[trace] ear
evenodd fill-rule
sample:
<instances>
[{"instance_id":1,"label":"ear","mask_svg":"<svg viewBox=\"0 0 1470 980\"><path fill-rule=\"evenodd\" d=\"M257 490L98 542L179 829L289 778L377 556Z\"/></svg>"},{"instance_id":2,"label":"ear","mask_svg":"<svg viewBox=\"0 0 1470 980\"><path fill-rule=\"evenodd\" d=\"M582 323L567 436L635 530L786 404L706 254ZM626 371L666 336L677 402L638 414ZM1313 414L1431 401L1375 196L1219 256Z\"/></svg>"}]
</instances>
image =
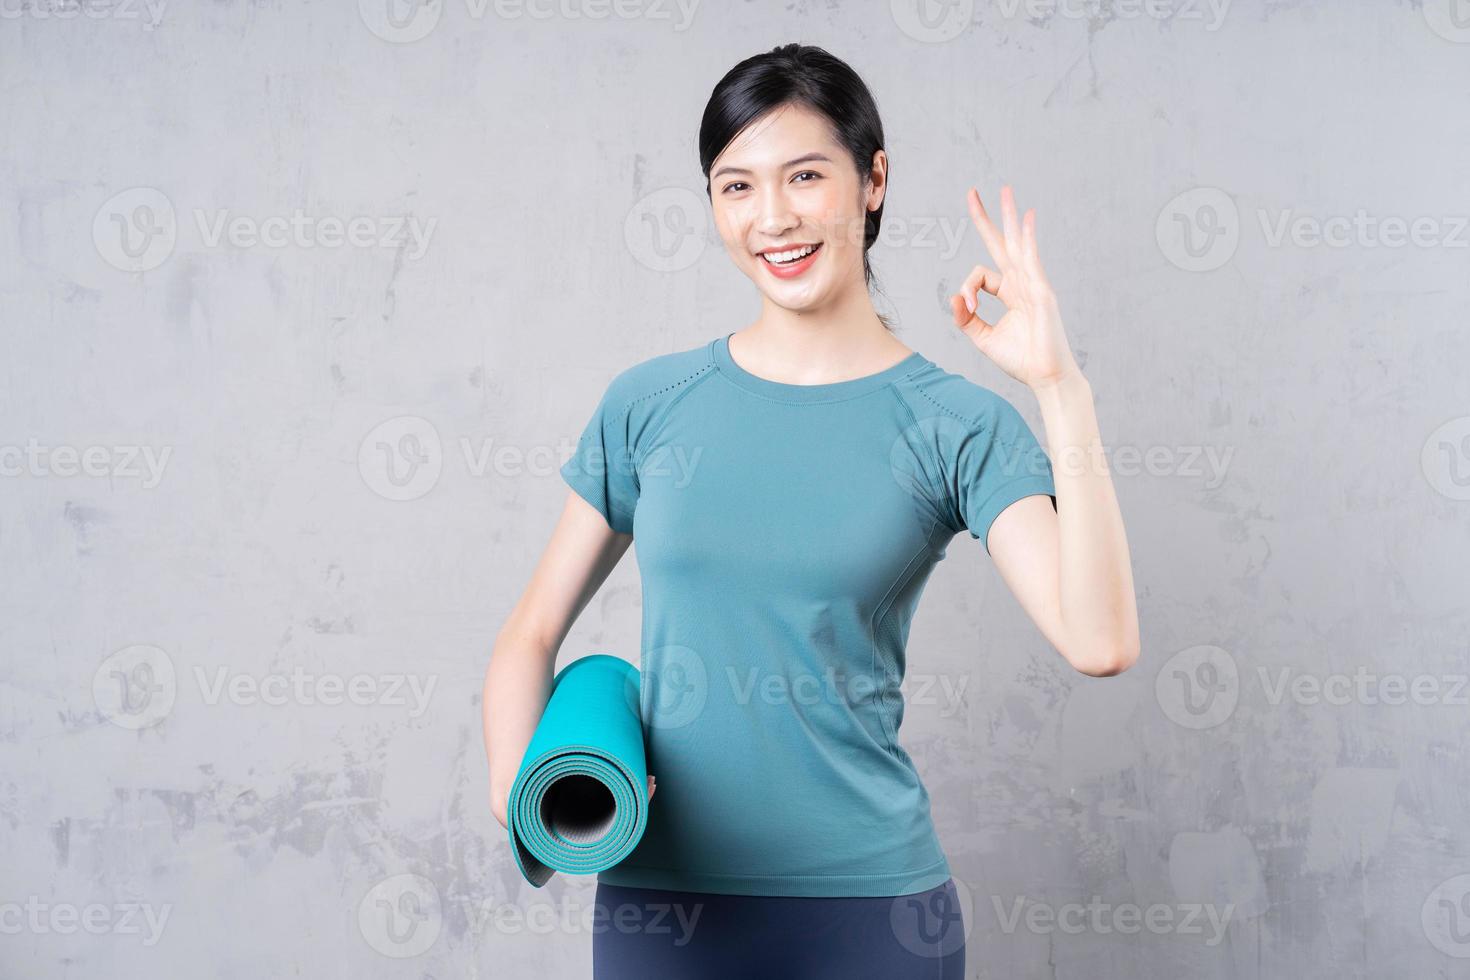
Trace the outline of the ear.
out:
<instances>
[{"instance_id":1,"label":"ear","mask_svg":"<svg viewBox=\"0 0 1470 980\"><path fill-rule=\"evenodd\" d=\"M886 195L887 179L887 158L884 150L880 149L874 152L871 165L871 171L868 177L868 187L865 204L866 210L872 211L881 206Z\"/></svg>"}]
</instances>

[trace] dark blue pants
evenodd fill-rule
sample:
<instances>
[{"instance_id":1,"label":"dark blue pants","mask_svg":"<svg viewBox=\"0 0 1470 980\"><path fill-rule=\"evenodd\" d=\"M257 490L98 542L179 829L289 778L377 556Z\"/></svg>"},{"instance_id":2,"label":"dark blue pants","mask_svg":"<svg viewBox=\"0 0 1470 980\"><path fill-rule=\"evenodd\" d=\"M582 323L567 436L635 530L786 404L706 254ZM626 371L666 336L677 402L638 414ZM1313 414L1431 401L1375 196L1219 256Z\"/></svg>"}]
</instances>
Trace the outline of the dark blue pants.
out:
<instances>
[{"instance_id":1,"label":"dark blue pants","mask_svg":"<svg viewBox=\"0 0 1470 980\"><path fill-rule=\"evenodd\" d=\"M897 897L847 897L829 898L743 896L616 886L598 882L593 935L594 980L832 980L964 980L965 931L959 901L952 879L928 891Z\"/></svg>"}]
</instances>

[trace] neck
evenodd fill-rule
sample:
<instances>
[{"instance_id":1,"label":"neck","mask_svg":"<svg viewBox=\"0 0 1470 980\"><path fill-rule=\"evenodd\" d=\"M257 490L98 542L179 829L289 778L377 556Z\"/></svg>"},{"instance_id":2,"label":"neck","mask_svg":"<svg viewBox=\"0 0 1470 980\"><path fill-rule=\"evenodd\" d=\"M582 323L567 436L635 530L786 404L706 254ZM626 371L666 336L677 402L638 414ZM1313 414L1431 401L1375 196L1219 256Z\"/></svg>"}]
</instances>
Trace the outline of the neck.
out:
<instances>
[{"instance_id":1,"label":"neck","mask_svg":"<svg viewBox=\"0 0 1470 980\"><path fill-rule=\"evenodd\" d=\"M793 384L822 384L875 373L898 362L912 351L889 332L879 320L865 286L859 281L857 289L848 289L823 307L800 311L785 309L764 298L760 318L731 337L731 354L740 365L761 376Z\"/></svg>"}]
</instances>

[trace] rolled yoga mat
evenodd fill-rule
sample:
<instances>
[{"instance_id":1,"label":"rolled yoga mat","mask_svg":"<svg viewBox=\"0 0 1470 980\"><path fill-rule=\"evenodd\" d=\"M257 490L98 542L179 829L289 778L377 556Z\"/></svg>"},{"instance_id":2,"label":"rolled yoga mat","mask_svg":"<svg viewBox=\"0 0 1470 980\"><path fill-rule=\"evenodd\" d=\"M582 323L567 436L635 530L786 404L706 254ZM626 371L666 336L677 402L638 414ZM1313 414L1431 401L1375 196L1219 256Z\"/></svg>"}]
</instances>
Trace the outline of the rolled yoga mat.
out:
<instances>
[{"instance_id":1,"label":"rolled yoga mat","mask_svg":"<svg viewBox=\"0 0 1470 980\"><path fill-rule=\"evenodd\" d=\"M570 663L555 676L549 700L526 751L507 802L508 830L513 851L524 878L535 887L542 887L555 871L590 875L616 865L634 849L645 830L649 805L647 771L640 707L641 676L637 668L614 655L592 654Z\"/></svg>"}]
</instances>

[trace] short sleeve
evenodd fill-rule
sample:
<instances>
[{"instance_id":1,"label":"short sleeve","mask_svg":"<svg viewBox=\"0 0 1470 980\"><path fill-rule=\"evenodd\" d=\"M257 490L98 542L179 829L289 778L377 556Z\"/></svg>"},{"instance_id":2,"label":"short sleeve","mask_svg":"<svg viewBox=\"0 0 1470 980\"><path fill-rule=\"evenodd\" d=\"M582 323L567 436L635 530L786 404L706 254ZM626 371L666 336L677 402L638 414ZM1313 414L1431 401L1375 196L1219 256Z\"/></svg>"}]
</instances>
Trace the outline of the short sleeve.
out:
<instances>
[{"instance_id":1,"label":"short sleeve","mask_svg":"<svg viewBox=\"0 0 1470 980\"><path fill-rule=\"evenodd\" d=\"M612 530L627 534L633 534L633 518L639 494L637 474L633 464L633 448L631 444L628 407L617 384L611 384L604 393L578 441L574 454L559 468L563 479L574 491L600 512Z\"/></svg>"},{"instance_id":2,"label":"short sleeve","mask_svg":"<svg viewBox=\"0 0 1470 980\"><path fill-rule=\"evenodd\" d=\"M980 422L958 448L956 464L957 505L971 536L982 540L989 554L988 532L995 518L1009 505L1026 496L1041 494L1049 496L1055 509L1055 490L1051 462L1021 415L1007 400L995 394Z\"/></svg>"}]
</instances>

